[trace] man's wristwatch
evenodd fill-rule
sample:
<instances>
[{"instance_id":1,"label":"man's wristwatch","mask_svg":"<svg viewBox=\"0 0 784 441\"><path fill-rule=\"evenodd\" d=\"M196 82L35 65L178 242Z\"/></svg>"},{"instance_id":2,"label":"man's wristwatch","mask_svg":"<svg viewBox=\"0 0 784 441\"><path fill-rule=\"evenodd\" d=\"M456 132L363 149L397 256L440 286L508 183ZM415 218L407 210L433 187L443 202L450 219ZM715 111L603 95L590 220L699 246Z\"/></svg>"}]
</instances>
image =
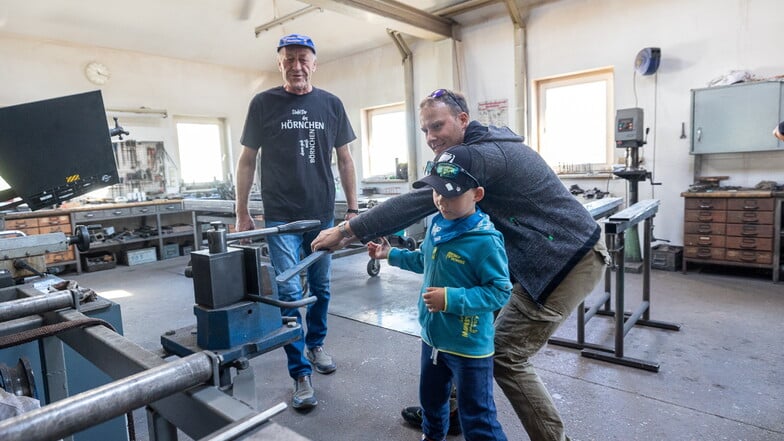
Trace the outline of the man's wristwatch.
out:
<instances>
[{"instance_id":1,"label":"man's wristwatch","mask_svg":"<svg viewBox=\"0 0 784 441\"><path fill-rule=\"evenodd\" d=\"M340 232L344 239L345 238L349 238L353 236L353 234L347 230L346 225L349 222L345 221L343 221L338 224L339 233Z\"/></svg>"},{"instance_id":2,"label":"man's wristwatch","mask_svg":"<svg viewBox=\"0 0 784 441\"><path fill-rule=\"evenodd\" d=\"M357 209L350 209L350 208L346 210L347 215L348 214L360 214L360 211Z\"/></svg>"}]
</instances>

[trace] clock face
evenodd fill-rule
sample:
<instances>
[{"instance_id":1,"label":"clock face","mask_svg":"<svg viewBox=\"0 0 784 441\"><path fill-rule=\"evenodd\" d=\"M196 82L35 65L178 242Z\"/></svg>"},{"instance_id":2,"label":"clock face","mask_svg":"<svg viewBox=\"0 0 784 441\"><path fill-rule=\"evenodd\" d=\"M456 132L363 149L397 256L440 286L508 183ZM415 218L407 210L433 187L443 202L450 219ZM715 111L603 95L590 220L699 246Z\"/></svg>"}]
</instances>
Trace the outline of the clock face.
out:
<instances>
[{"instance_id":1,"label":"clock face","mask_svg":"<svg viewBox=\"0 0 784 441\"><path fill-rule=\"evenodd\" d=\"M97 85L103 85L109 80L110 76L110 72L108 68L104 64L97 62L90 62L85 68L85 74L88 80L93 83Z\"/></svg>"}]
</instances>

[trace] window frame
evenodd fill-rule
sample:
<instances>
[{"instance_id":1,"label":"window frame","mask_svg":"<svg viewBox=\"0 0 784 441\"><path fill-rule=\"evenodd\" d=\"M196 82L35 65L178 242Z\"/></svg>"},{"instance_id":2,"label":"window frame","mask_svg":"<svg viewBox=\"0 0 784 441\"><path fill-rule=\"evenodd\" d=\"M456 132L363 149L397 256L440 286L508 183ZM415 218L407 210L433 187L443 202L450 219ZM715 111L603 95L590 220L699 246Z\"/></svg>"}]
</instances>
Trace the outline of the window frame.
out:
<instances>
[{"instance_id":1,"label":"window frame","mask_svg":"<svg viewBox=\"0 0 784 441\"><path fill-rule=\"evenodd\" d=\"M610 171L615 160L614 125L615 112L614 107L614 69L610 66L601 68L537 79L533 81L533 87L535 91L536 127L534 134L535 138L533 144L538 152L545 158L547 146L543 145L544 137L544 132L546 128L545 111L547 105L546 98L546 92L550 89L567 86L571 86L602 81L606 82L605 96L606 124L605 147L605 163L592 163L590 171ZM558 164L548 164L559 174L588 172L588 170L575 170L559 169Z\"/></svg>"},{"instance_id":2,"label":"window frame","mask_svg":"<svg viewBox=\"0 0 784 441\"><path fill-rule=\"evenodd\" d=\"M190 182L186 182L183 175L182 164L183 153L181 150L178 126L180 124L212 124L217 126L220 145L221 170L220 181L229 182L232 171L230 163L230 158L227 139L227 126L225 118L215 117L174 116L173 120L178 160L178 176L180 184L194 185L213 183L216 181Z\"/></svg>"},{"instance_id":3,"label":"window frame","mask_svg":"<svg viewBox=\"0 0 784 441\"><path fill-rule=\"evenodd\" d=\"M404 115L402 131L405 137L406 129L406 111L405 102L394 103L366 108L362 110L362 124L363 128L362 149L362 182L374 182L377 176L371 174L371 142L373 131L372 122L373 116L399 112ZM403 143L401 147L405 159L399 162L408 162L408 150L407 143Z\"/></svg>"}]
</instances>

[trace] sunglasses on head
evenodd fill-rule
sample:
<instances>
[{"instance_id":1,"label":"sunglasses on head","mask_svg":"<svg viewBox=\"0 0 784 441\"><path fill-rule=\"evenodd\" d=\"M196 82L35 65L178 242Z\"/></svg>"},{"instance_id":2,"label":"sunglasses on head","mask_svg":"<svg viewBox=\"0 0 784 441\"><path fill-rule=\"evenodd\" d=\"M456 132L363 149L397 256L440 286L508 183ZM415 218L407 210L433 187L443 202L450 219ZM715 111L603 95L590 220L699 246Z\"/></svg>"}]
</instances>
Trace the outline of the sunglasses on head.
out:
<instances>
[{"instance_id":1,"label":"sunglasses on head","mask_svg":"<svg viewBox=\"0 0 784 441\"><path fill-rule=\"evenodd\" d=\"M448 162L438 162L428 161L425 168L425 175L435 175L445 179L455 180L461 173L469 178L479 187L480 185L477 179L464 169L460 165Z\"/></svg>"},{"instance_id":2,"label":"sunglasses on head","mask_svg":"<svg viewBox=\"0 0 784 441\"><path fill-rule=\"evenodd\" d=\"M441 98L446 97L452 100L458 107L462 112L468 113L468 111L461 100L456 97L452 92L447 89L437 89L428 96L431 98L437 99Z\"/></svg>"}]
</instances>

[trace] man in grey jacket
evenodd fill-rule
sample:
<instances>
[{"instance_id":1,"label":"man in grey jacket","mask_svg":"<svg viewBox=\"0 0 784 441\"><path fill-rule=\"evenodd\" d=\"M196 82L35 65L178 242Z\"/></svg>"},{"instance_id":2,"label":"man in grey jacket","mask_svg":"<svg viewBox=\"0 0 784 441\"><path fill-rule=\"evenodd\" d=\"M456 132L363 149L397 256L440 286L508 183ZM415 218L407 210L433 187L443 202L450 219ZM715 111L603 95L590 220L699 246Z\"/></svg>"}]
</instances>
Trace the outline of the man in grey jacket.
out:
<instances>
[{"instance_id":1,"label":"man in grey jacket","mask_svg":"<svg viewBox=\"0 0 784 441\"><path fill-rule=\"evenodd\" d=\"M593 289L601 278L609 258L599 226L588 212L572 195L542 158L509 129L483 125L470 119L465 99L461 94L440 88L420 103L420 123L428 145L437 154L448 149L463 149L471 155L472 173L481 182L485 183L486 195L479 205L503 235L514 287L512 297L496 318L494 376L532 440L566 441L563 423L553 401L529 360ZM339 249L356 239L366 242L401 230L434 211L430 191L412 191L387 201L335 228L323 230L311 245L313 249Z\"/></svg>"}]
</instances>

